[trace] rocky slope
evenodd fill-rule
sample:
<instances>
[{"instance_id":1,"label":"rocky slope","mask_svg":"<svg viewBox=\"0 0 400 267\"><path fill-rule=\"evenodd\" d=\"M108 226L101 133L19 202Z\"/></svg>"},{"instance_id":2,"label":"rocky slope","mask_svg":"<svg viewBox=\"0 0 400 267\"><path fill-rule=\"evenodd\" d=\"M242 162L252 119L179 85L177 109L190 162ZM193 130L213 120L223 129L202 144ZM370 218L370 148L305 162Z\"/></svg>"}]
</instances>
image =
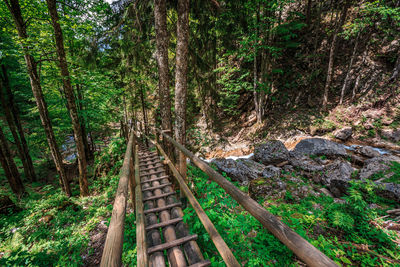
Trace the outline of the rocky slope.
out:
<instances>
[{"instance_id":1,"label":"rocky slope","mask_svg":"<svg viewBox=\"0 0 400 267\"><path fill-rule=\"evenodd\" d=\"M400 181L399 172L394 172L393 169L400 166L400 157L396 151L384 151L368 146L349 146L325 139L319 138L307 138L300 141L292 150L288 150L282 142L277 140L269 141L256 147L253 156L247 159L231 159L219 158L212 160L219 172L224 172L235 181L239 181L243 185L247 185L251 196L256 199L269 197L280 198L288 194L295 199L299 199L311 194L316 195L322 193L337 197L344 196L351 180L372 181L376 193L380 196L400 202ZM337 134L346 134L346 131Z\"/></svg>"}]
</instances>

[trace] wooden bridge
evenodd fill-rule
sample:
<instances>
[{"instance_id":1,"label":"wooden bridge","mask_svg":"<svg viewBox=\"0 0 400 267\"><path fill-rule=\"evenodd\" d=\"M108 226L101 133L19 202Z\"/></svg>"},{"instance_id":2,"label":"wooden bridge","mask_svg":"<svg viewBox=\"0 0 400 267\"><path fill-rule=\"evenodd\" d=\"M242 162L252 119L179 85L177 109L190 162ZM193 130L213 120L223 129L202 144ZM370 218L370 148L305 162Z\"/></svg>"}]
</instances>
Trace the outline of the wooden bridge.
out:
<instances>
[{"instance_id":1,"label":"wooden bridge","mask_svg":"<svg viewBox=\"0 0 400 267\"><path fill-rule=\"evenodd\" d=\"M180 191L187 199L192 206L224 261L227 266L241 266L208 217L186 184L185 180L168 157L163 148L157 141L153 141L150 137L131 130L125 155L109 227L101 261L101 266L123 266L121 262L124 227L131 227L124 225L127 202L129 196L135 207L136 218L137 266L143 267L184 266L209 266L211 262L203 257L201 250L196 242L197 234L190 234L189 227L183 221L182 205L174 188L174 184L179 184ZM162 131L154 129L156 139L163 138L164 143L169 142L209 176L211 180L217 183L267 229L309 266L337 266L333 261L292 230L250 197L244 193L188 150ZM159 152L150 152L148 147L138 141L147 139Z\"/></svg>"}]
</instances>

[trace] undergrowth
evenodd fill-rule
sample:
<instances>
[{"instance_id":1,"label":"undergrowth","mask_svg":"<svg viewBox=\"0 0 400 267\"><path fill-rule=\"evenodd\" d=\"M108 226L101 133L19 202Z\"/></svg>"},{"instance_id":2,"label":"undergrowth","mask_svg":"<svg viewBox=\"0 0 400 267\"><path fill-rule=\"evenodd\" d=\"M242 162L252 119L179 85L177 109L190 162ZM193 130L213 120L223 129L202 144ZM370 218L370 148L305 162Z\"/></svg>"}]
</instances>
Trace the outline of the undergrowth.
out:
<instances>
[{"instance_id":1,"label":"undergrowth","mask_svg":"<svg viewBox=\"0 0 400 267\"><path fill-rule=\"evenodd\" d=\"M115 164L107 173L107 175L95 178L89 173L91 197L79 197L79 185L75 179L71 186L74 196L68 199L57 184L34 183L26 186L28 195L19 200L10 195L18 206L22 208L21 212L0 216L0 266L83 266L84 258L91 255L85 255L90 239L90 234L102 220L109 220L112 209L112 204L119 178L118 172L122 165L121 156L125 150L125 145L122 139L116 137L104 151L96 155L94 165L102 164L115 157ZM7 191L1 187L0 193L4 195Z\"/></svg>"},{"instance_id":2,"label":"undergrowth","mask_svg":"<svg viewBox=\"0 0 400 267\"><path fill-rule=\"evenodd\" d=\"M322 195L317 197L307 197L298 202L287 203L284 198L278 202L269 200L260 200L259 203L263 205L272 213L282 220L300 235L340 265L379 266L398 266L400 262L400 247L393 242L395 237L392 231L384 231L374 226L372 222L379 223L380 217L386 214L381 210L368 208L368 203L372 202L384 205L388 208L392 208L394 203L381 202L369 185L364 183L352 183L348 196L344 197L342 202L335 202L333 198ZM215 183L210 181L205 173L193 166L188 166L188 175L193 179L196 195L200 203L215 226L240 263L245 266L297 266L298 260L290 250L271 234L220 187ZM204 228L192 208L188 207L185 211L185 221L189 224L191 231L199 236L198 242L206 258L210 259L213 266L225 266L222 260Z\"/></svg>"}]
</instances>

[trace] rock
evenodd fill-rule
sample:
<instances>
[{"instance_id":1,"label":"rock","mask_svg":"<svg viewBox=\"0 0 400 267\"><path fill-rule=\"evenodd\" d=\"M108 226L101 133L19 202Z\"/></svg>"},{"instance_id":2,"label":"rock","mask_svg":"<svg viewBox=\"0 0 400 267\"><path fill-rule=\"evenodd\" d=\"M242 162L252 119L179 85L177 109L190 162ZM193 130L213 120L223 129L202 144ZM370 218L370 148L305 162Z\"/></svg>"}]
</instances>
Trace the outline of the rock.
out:
<instances>
[{"instance_id":1,"label":"rock","mask_svg":"<svg viewBox=\"0 0 400 267\"><path fill-rule=\"evenodd\" d=\"M400 184L390 183L382 183L378 185L378 186L375 190L376 194L387 199L393 200L397 202L400 202Z\"/></svg>"},{"instance_id":2,"label":"rock","mask_svg":"<svg viewBox=\"0 0 400 267\"><path fill-rule=\"evenodd\" d=\"M289 161L291 165L300 169L307 172L315 172L322 171L324 168L324 166L320 164L315 160L308 157L308 156L296 154L297 153L291 153L291 157Z\"/></svg>"},{"instance_id":3,"label":"rock","mask_svg":"<svg viewBox=\"0 0 400 267\"><path fill-rule=\"evenodd\" d=\"M263 144L256 148L254 154L254 158L256 161L261 163L265 165L276 164L278 164L282 162L287 161L289 157L289 152L285 146L281 141L275 140L271 140L273 141L268 141L267 143Z\"/></svg>"},{"instance_id":4,"label":"rock","mask_svg":"<svg viewBox=\"0 0 400 267\"><path fill-rule=\"evenodd\" d=\"M374 109L370 109L363 112L363 116L367 118L376 119L374 120L381 118L384 112L383 110Z\"/></svg>"},{"instance_id":5,"label":"rock","mask_svg":"<svg viewBox=\"0 0 400 267\"><path fill-rule=\"evenodd\" d=\"M262 198L272 198L277 199L281 198L286 198L286 200L292 200L297 201L309 195L319 195L315 192L314 192L312 187L306 184L300 179L295 177L289 176L285 176L283 177L265 178L261 178L251 181L249 187L249 193L251 197L255 199Z\"/></svg>"},{"instance_id":6,"label":"rock","mask_svg":"<svg viewBox=\"0 0 400 267\"><path fill-rule=\"evenodd\" d=\"M291 165L285 165L283 168L284 171L290 173L294 171L294 167Z\"/></svg>"},{"instance_id":7,"label":"rock","mask_svg":"<svg viewBox=\"0 0 400 267\"><path fill-rule=\"evenodd\" d=\"M294 153L320 156L324 155L331 158L338 157L338 156L343 157L347 156L346 150L344 145L324 139L320 138L311 138L307 139L304 139L297 144L293 151Z\"/></svg>"},{"instance_id":8,"label":"rock","mask_svg":"<svg viewBox=\"0 0 400 267\"><path fill-rule=\"evenodd\" d=\"M398 142L400 141L400 129L392 130L394 129L385 129L381 130L381 136L389 140L389 141Z\"/></svg>"},{"instance_id":9,"label":"rock","mask_svg":"<svg viewBox=\"0 0 400 267\"><path fill-rule=\"evenodd\" d=\"M262 173L262 177L267 178L279 177L281 174L281 169L272 165L268 165L263 171Z\"/></svg>"},{"instance_id":10,"label":"rock","mask_svg":"<svg viewBox=\"0 0 400 267\"><path fill-rule=\"evenodd\" d=\"M349 182L351 180L351 176L354 170L352 166L347 162L339 160L335 160L334 162L326 166L324 173L322 177L322 183L328 186L330 190L335 197L339 197L346 193Z\"/></svg>"},{"instance_id":11,"label":"rock","mask_svg":"<svg viewBox=\"0 0 400 267\"><path fill-rule=\"evenodd\" d=\"M355 152L365 157L371 158L380 156L380 153L374 149L370 146L360 146L355 149Z\"/></svg>"},{"instance_id":12,"label":"rock","mask_svg":"<svg viewBox=\"0 0 400 267\"><path fill-rule=\"evenodd\" d=\"M344 127L344 128L337 130L333 133L335 137L335 138L339 139L343 141L345 141L351 137L352 135L352 128L350 127Z\"/></svg>"},{"instance_id":13,"label":"rock","mask_svg":"<svg viewBox=\"0 0 400 267\"><path fill-rule=\"evenodd\" d=\"M376 157L366 160L363 167L360 171L359 178L364 179L372 178L373 175L377 175L388 178L392 176L389 174L385 173L390 169L391 163L391 162L395 161L400 163L400 158L396 156L388 155L383 155Z\"/></svg>"},{"instance_id":14,"label":"rock","mask_svg":"<svg viewBox=\"0 0 400 267\"><path fill-rule=\"evenodd\" d=\"M249 159L238 159L237 161L230 159L219 158L212 161L213 164L215 164L219 172L225 172L233 181L237 181L242 184L246 184L250 181L258 178L267 175L268 177L279 176L280 172L281 172L280 168L272 166L266 166Z\"/></svg>"},{"instance_id":15,"label":"rock","mask_svg":"<svg viewBox=\"0 0 400 267\"><path fill-rule=\"evenodd\" d=\"M324 188L320 188L319 191L324 194L333 198L334 197L330 191L328 189Z\"/></svg>"}]
</instances>

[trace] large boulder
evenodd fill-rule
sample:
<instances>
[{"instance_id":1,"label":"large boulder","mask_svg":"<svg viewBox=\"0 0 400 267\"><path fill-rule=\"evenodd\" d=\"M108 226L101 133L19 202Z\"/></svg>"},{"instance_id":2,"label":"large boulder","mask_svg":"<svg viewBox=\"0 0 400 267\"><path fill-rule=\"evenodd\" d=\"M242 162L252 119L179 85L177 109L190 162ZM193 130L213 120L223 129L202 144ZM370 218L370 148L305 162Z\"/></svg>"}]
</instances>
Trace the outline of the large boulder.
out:
<instances>
[{"instance_id":1,"label":"large boulder","mask_svg":"<svg viewBox=\"0 0 400 267\"><path fill-rule=\"evenodd\" d=\"M254 199L264 198L281 199L285 199L288 201L298 201L303 198L309 195L314 195L315 197L318 193L315 192L311 186L305 183L301 179L288 175L278 177L270 178L259 178L250 182L249 188L249 192L250 196Z\"/></svg>"},{"instance_id":2,"label":"large boulder","mask_svg":"<svg viewBox=\"0 0 400 267\"><path fill-rule=\"evenodd\" d=\"M289 152L285 146L281 141L275 140L271 140L273 141L269 141L266 143L261 145L255 149L254 156L255 161L259 162L265 165L278 164L288 160L289 156Z\"/></svg>"},{"instance_id":3,"label":"large boulder","mask_svg":"<svg viewBox=\"0 0 400 267\"><path fill-rule=\"evenodd\" d=\"M302 171L311 172L309 173L318 172L324 170L324 166L319 162L316 160L304 155L294 153L290 153L291 155L289 162L291 165L302 170Z\"/></svg>"},{"instance_id":4,"label":"large boulder","mask_svg":"<svg viewBox=\"0 0 400 267\"><path fill-rule=\"evenodd\" d=\"M381 136L389 140L390 141L395 142L399 142L400 140L400 128L398 129L385 129L381 131Z\"/></svg>"},{"instance_id":5,"label":"large boulder","mask_svg":"<svg viewBox=\"0 0 400 267\"><path fill-rule=\"evenodd\" d=\"M344 145L328 140L320 138L308 138L310 139L305 139L299 142L296 146L293 151L295 154L312 155L321 156L325 156L330 158L341 157L346 157L347 155L346 150Z\"/></svg>"},{"instance_id":6,"label":"large boulder","mask_svg":"<svg viewBox=\"0 0 400 267\"><path fill-rule=\"evenodd\" d=\"M359 177L362 179L377 178L381 178L385 177L388 178L392 176L392 174L387 172L390 170L392 161L400 163L400 158L396 156L390 155L382 155L377 157L376 157L366 160L363 167L360 171Z\"/></svg>"},{"instance_id":7,"label":"large boulder","mask_svg":"<svg viewBox=\"0 0 400 267\"><path fill-rule=\"evenodd\" d=\"M390 199L395 201L400 202L400 184L392 183L381 183L383 184L379 184L375 191L378 195L387 199Z\"/></svg>"},{"instance_id":8,"label":"large boulder","mask_svg":"<svg viewBox=\"0 0 400 267\"><path fill-rule=\"evenodd\" d=\"M352 135L352 128L350 127L346 127L339 129L334 132L333 135L338 139L344 141L348 140Z\"/></svg>"},{"instance_id":9,"label":"large boulder","mask_svg":"<svg viewBox=\"0 0 400 267\"><path fill-rule=\"evenodd\" d=\"M335 160L333 163L329 164L325 167L324 173L322 177L322 184L327 185L335 197L339 197L346 193L352 173L356 170L349 164L351 163L339 160Z\"/></svg>"},{"instance_id":10,"label":"large boulder","mask_svg":"<svg viewBox=\"0 0 400 267\"><path fill-rule=\"evenodd\" d=\"M250 181L266 175L270 177L274 176L273 172L277 170L270 168L274 166L265 166L252 160L248 159L239 159L236 161L232 159L219 158L212 161L212 163L216 165L218 172L225 172L233 181L237 181L242 184L246 184ZM278 172L280 173L280 168Z\"/></svg>"},{"instance_id":11,"label":"large boulder","mask_svg":"<svg viewBox=\"0 0 400 267\"><path fill-rule=\"evenodd\" d=\"M355 149L355 152L365 157L371 158L380 156L380 153L372 147L370 146L360 146Z\"/></svg>"}]
</instances>

